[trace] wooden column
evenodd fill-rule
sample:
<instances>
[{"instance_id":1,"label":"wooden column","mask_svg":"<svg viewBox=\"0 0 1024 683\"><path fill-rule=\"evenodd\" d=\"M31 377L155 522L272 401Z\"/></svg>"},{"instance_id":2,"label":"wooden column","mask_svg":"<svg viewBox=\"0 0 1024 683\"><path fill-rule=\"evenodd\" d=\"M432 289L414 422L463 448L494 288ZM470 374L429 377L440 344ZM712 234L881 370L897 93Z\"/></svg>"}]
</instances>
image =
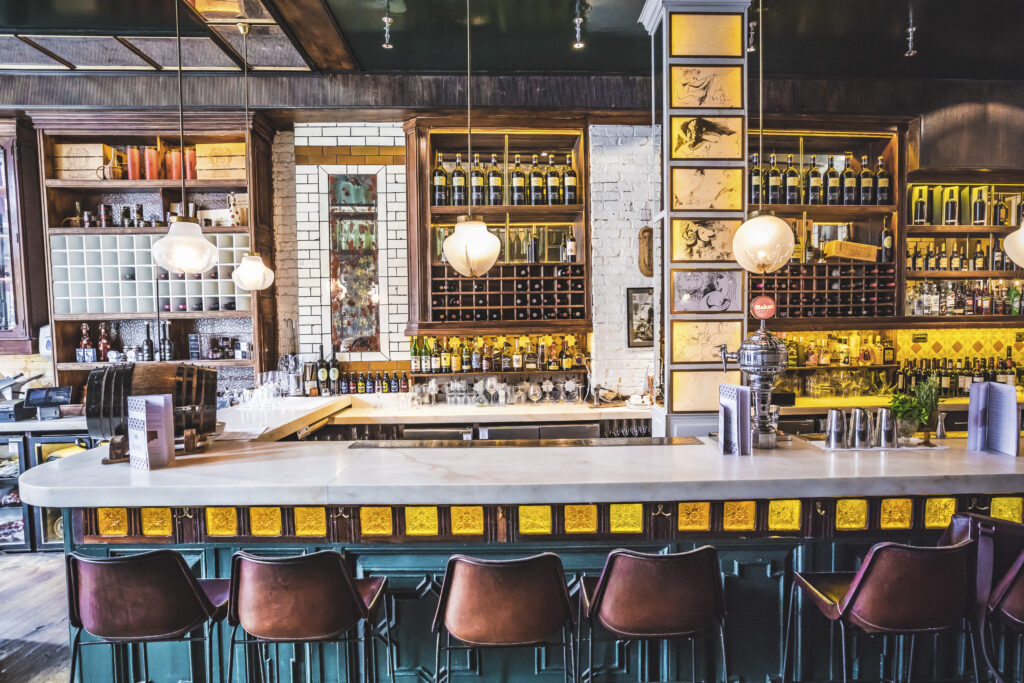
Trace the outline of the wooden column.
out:
<instances>
[{"instance_id":1,"label":"wooden column","mask_svg":"<svg viewBox=\"0 0 1024 683\"><path fill-rule=\"evenodd\" d=\"M747 136L746 41L748 0L647 0L640 19L652 37L653 113L661 125L662 211L657 215L660 220L662 315L664 346L665 430L668 435L705 434L717 426L718 384L740 382L740 372L733 368L724 374L718 356L718 344L727 344L731 351L738 346L745 334L746 277L732 257L732 235L745 217L746 140Z\"/></svg>"}]
</instances>

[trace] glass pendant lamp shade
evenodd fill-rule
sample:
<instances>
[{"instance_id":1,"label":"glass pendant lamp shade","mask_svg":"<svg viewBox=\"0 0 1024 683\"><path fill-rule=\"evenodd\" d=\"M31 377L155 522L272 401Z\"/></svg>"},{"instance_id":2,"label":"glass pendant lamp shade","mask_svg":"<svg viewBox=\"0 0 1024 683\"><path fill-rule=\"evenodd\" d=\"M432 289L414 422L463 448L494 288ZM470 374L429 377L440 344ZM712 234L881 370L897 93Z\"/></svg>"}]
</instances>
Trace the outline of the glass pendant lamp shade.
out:
<instances>
[{"instance_id":1,"label":"glass pendant lamp shade","mask_svg":"<svg viewBox=\"0 0 1024 683\"><path fill-rule=\"evenodd\" d=\"M499 238L488 230L484 222L468 216L460 216L457 221L454 232L445 239L442 245L443 252L448 261L457 272L466 277L477 277L486 273L495 263L499 255L501 244Z\"/></svg>"},{"instance_id":2,"label":"glass pendant lamp shade","mask_svg":"<svg viewBox=\"0 0 1024 683\"><path fill-rule=\"evenodd\" d=\"M274 283L274 272L264 264L262 257L258 254L250 254L244 256L241 262L232 273L232 280L237 287L250 291L256 291L266 289Z\"/></svg>"},{"instance_id":3,"label":"glass pendant lamp shade","mask_svg":"<svg viewBox=\"0 0 1024 683\"><path fill-rule=\"evenodd\" d=\"M1003 247L1006 254L1018 267L1024 267L1024 228L1020 228L1005 237L1003 241Z\"/></svg>"},{"instance_id":4,"label":"glass pendant lamp shade","mask_svg":"<svg viewBox=\"0 0 1024 683\"><path fill-rule=\"evenodd\" d=\"M734 257L741 267L752 273L762 274L774 272L789 262L793 253L795 241L792 229L785 221L768 213L752 216L738 228L733 239L733 249Z\"/></svg>"},{"instance_id":5,"label":"glass pendant lamp shade","mask_svg":"<svg viewBox=\"0 0 1024 683\"><path fill-rule=\"evenodd\" d=\"M160 266L171 272L192 274L203 273L211 269L217 262L217 247L205 238L199 225L179 217L171 217L170 227L166 235L152 244L152 253L154 261Z\"/></svg>"}]
</instances>

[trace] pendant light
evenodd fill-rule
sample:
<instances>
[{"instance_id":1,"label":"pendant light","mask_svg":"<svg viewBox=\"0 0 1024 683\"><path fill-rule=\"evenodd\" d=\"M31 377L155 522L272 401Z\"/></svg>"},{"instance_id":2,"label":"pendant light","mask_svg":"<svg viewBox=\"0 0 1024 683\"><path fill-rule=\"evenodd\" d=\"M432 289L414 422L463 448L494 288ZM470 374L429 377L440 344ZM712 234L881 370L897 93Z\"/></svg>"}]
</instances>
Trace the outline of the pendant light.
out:
<instances>
[{"instance_id":1,"label":"pendant light","mask_svg":"<svg viewBox=\"0 0 1024 683\"><path fill-rule=\"evenodd\" d=\"M501 243L499 238L488 230L484 221L472 217L472 198L467 205L467 215L457 217L455 230L442 242L442 250L447 260L458 273L467 277L480 277L492 268L500 253ZM470 3L466 0L467 109L467 158L472 164L471 115Z\"/></svg>"},{"instance_id":2,"label":"pendant light","mask_svg":"<svg viewBox=\"0 0 1024 683\"><path fill-rule=\"evenodd\" d=\"M762 274L776 271L788 263L792 256L795 243L793 231L787 223L763 208L763 193L761 191L759 209L753 212L747 220L741 224L734 235L732 246L734 257L740 266L751 273ZM763 143L764 131L763 108L764 101L763 72L764 59L763 40L764 33L762 0L759 4L759 14L760 24L758 33L759 85L759 159L763 157Z\"/></svg>"},{"instance_id":3,"label":"pendant light","mask_svg":"<svg viewBox=\"0 0 1024 683\"><path fill-rule=\"evenodd\" d=\"M1019 267L1024 267L1024 224L1016 230L1006 236L1003 240L1003 248L1006 255Z\"/></svg>"},{"instance_id":4,"label":"pendant light","mask_svg":"<svg viewBox=\"0 0 1024 683\"><path fill-rule=\"evenodd\" d=\"M217 250L214 244L208 241L203 234L199 224L183 216L172 216L167 234L152 244L152 256L157 265L171 272L178 273L199 274L209 270L217 263ZM182 46L179 15L178 0L174 0L178 66L177 81L178 91L179 149L184 160L184 143L182 65ZM181 206L183 210L187 205L184 167L181 174Z\"/></svg>"},{"instance_id":5,"label":"pendant light","mask_svg":"<svg viewBox=\"0 0 1024 683\"><path fill-rule=\"evenodd\" d=\"M264 290L274 282L274 272L265 265L260 254L254 252L244 256L241 263L232 271L232 279L236 286L244 290L253 291ZM243 79L244 101L244 129L248 132L249 126L248 54L247 49L247 37L251 26L246 23L238 23L237 27L243 38Z\"/></svg>"}]
</instances>

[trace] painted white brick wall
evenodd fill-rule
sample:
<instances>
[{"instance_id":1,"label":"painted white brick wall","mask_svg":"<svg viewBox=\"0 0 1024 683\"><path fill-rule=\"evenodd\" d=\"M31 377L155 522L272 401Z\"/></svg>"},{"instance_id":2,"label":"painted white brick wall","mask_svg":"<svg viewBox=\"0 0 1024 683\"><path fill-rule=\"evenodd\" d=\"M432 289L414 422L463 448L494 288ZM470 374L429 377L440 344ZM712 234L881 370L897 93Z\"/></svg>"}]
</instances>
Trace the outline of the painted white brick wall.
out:
<instances>
[{"instance_id":1,"label":"painted white brick wall","mask_svg":"<svg viewBox=\"0 0 1024 683\"><path fill-rule=\"evenodd\" d=\"M277 296L278 334L278 349L281 354L292 352L293 334L297 336L298 298L296 225L296 196L294 134L290 131L281 131L275 135L272 148L273 214L275 230L275 281Z\"/></svg>"},{"instance_id":2,"label":"painted white brick wall","mask_svg":"<svg viewBox=\"0 0 1024 683\"><path fill-rule=\"evenodd\" d=\"M658 210L660 178L652 157L651 128L646 126L599 125L590 127L591 232L593 336L592 365L597 383L628 393L646 392L647 367L656 357L657 348L630 348L627 344L626 288L654 286L653 279L641 275L638 266L639 230L649 224Z\"/></svg>"}]
</instances>

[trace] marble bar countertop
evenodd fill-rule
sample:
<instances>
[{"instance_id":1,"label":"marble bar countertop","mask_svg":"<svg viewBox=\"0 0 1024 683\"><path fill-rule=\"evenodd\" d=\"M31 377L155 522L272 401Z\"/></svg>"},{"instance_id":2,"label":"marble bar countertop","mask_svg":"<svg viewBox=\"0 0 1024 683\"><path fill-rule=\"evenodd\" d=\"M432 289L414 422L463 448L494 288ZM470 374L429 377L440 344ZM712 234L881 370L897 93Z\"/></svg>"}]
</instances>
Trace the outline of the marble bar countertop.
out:
<instances>
[{"instance_id":1,"label":"marble bar countertop","mask_svg":"<svg viewBox=\"0 0 1024 683\"><path fill-rule=\"evenodd\" d=\"M11 422L0 422L0 434L13 434L29 432L35 433L54 432L87 432L87 425L85 416L70 416L51 420L40 420L36 419Z\"/></svg>"},{"instance_id":2,"label":"marble bar countertop","mask_svg":"<svg viewBox=\"0 0 1024 683\"><path fill-rule=\"evenodd\" d=\"M339 411L345 409L351 404L351 400L345 396L337 397L288 397L275 399L271 405L261 406L246 404L218 410L216 420L225 422L225 430L219 440L236 441L276 441L326 420Z\"/></svg>"},{"instance_id":3,"label":"marble bar countertop","mask_svg":"<svg viewBox=\"0 0 1024 683\"><path fill-rule=\"evenodd\" d=\"M869 408L886 407L890 402L890 397L872 396L851 396L849 397L834 397L822 398L800 397L796 398L796 405L781 408L781 415L825 415L830 408L838 408L846 410L857 407ZM953 412L968 411L969 397L954 397L941 399L939 407L940 411ZM1018 402L1023 406L1022 396L1018 392Z\"/></svg>"},{"instance_id":4,"label":"marble bar countertop","mask_svg":"<svg viewBox=\"0 0 1024 683\"><path fill-rule=\"evenodd\" d=\"M402 424L409 425L453 423L463 424L486 423L557 422L582 422L600 420L629 419L651 419L651 406L626 406L593 408L583 403L558 403L518 404L504 407L467 405L453 406L442 402L430 407L400 408L401 393L347 396L353 401L351 406L331 417L330 425L357 424Z\"/></svg>"},{"instance_id":5,"label":"marble bar countertop","mask_svg":"<svg viewBox=\"0 0 1024 683\"><path fill-rule=\"evenodd\" d=\"M1024 492L1024 459L966 452L966 440L945 440L946 449L827 452L798 438L773 451L758 451L752 456L722 456L715 441L702 439L696 445L647 445L481 448L349 448L349 442L215 442L206 453L178 458L173 467L149 471L134 470L127 464L101 465L106 446L47 462L20 475L20 495L26 503L47 507L269 505L407 505L635 502L772 498L990 493Z\"/></svg>"}]
</instances>

